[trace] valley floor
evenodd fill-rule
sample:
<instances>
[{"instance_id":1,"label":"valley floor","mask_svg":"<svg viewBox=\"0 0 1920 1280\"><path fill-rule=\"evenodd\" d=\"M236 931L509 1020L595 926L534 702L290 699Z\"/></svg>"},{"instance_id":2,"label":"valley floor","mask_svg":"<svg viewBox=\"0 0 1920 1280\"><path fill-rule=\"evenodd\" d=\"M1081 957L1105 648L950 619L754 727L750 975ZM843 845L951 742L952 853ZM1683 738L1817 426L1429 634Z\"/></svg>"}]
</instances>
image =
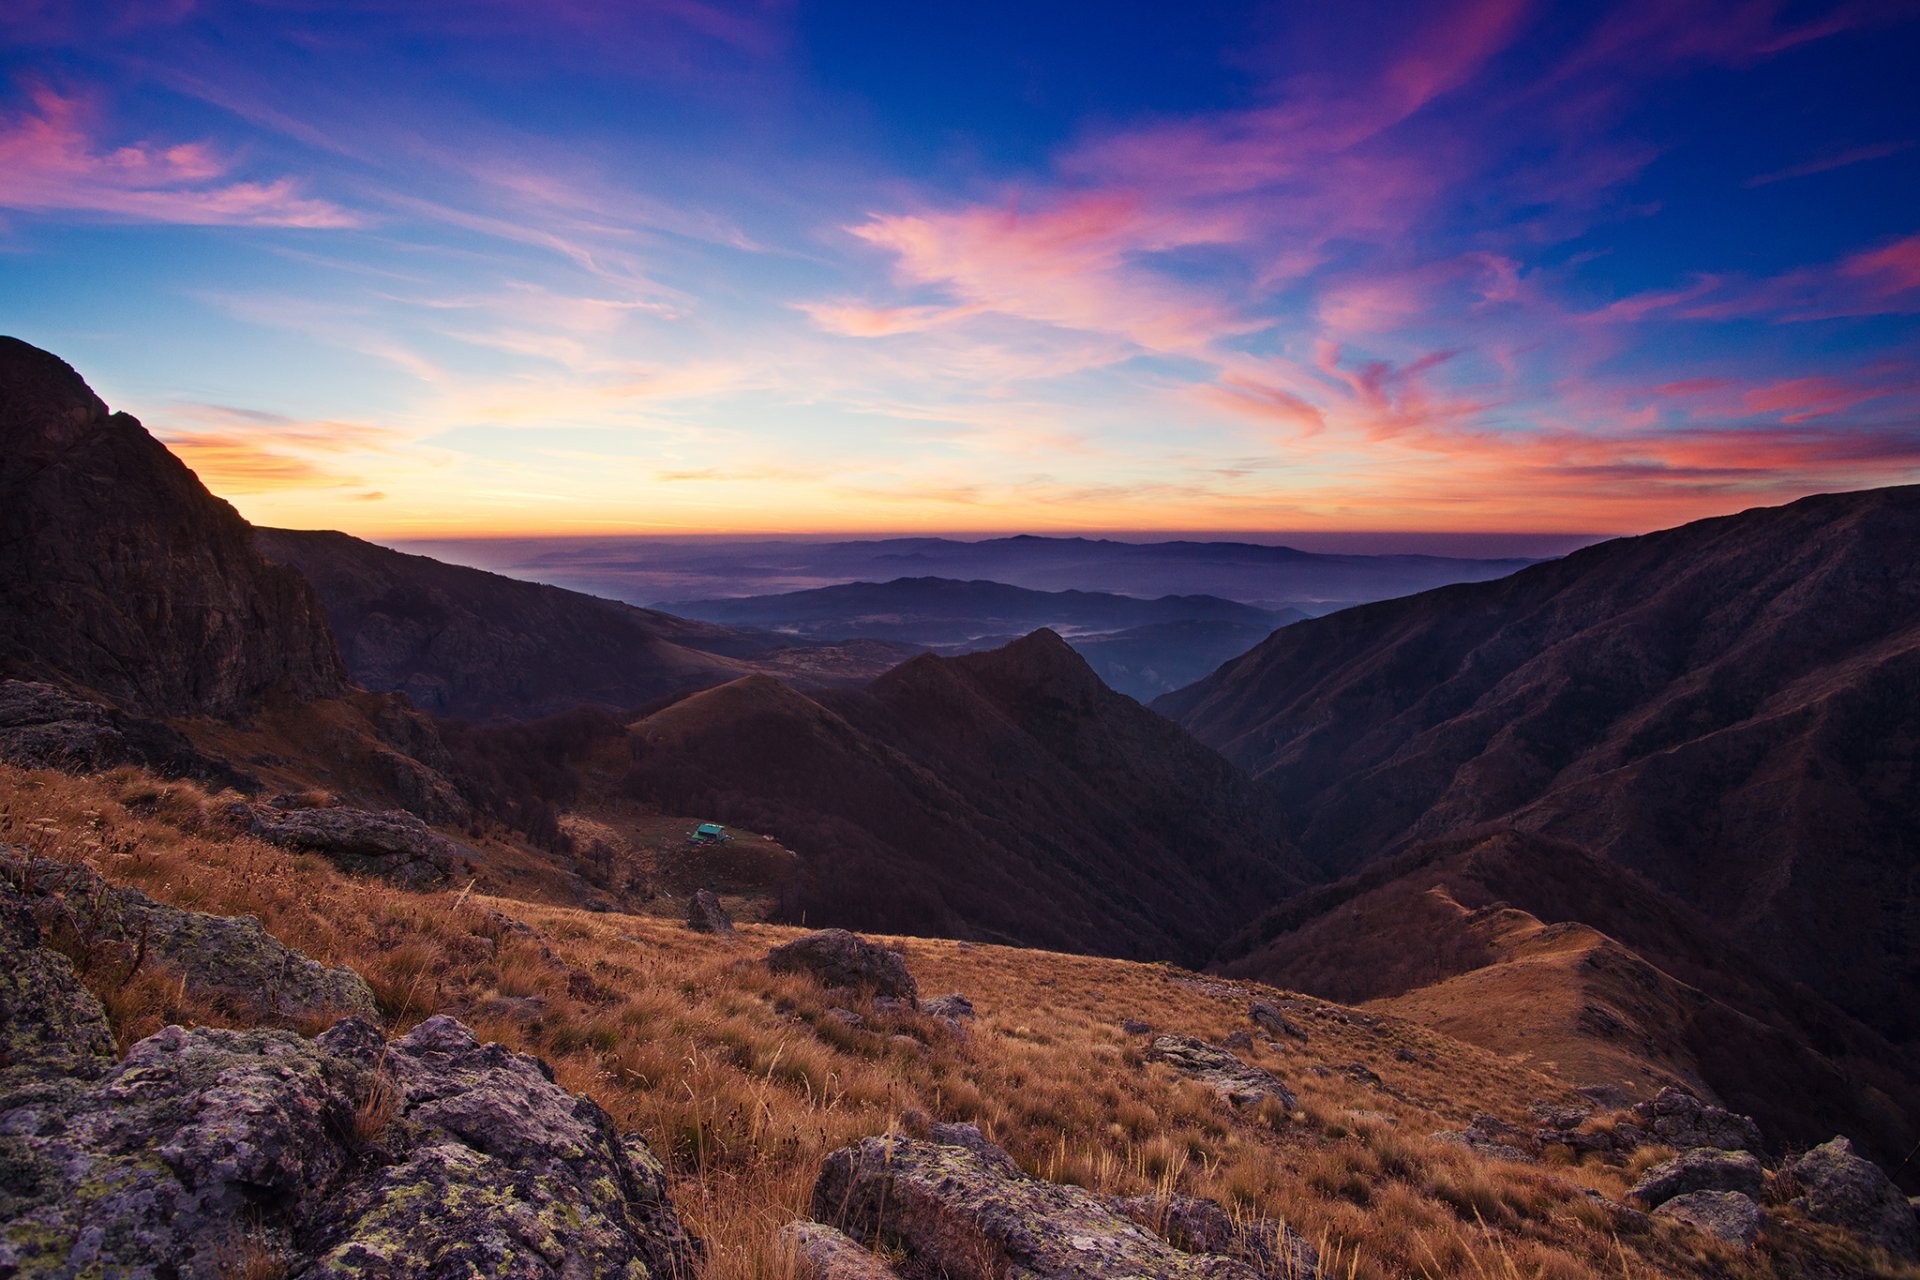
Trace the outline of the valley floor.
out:
<instances>
[{"instance_id":1,"label":"valley floor","mask_svg":"<svg viewBox=\"0 0 1920 1280\"><path fill-rule=\"evenodd\" d=\"M288 945L367 977L392 1035L442 1011L466 1020L479 1035L546 1058L562 1086L589 1094L669 1162L678 1209L708 1245L707 1277L791 1277L797 1264L774 1246L775 1228L805 1214L822 1155L865 1136L931 1120L975 1120L1031 1173L1119 1194L1175 1190L1214 1197L1240 1212L1285 1220L1320 1247L1328 1277L1726 1277L1846 1276L1920 1277L1775 1204L1758 1251L1742 1253L1682 1226L1617 1209L1637 1173L1667 1153L1645 1147L1623 1168L1552 1150L1541 1164L1492 1159L1430 1136L1491 1116L1530 1129L1532 1103L1577 1103L1566 1082L1400 1019L1165 966L926 939L893 938L926 995L964 992L980 1012L963 1034L917 1012L869 1013L854 1027L809 978L771 973L760 958L800 931L750 923L729 940L694 933L676 921L490 897L468 888L420 894L341 874L317 856L290 854L228 830L222 797L128 769L92 778L0 767L0 843L56 860L89 862L106 877L185 908L254 916ZM1276 1001L1308 1039L1257 1040L1242 1054L1285 1080L1299 1096L1298 1108L1234 1111L1202 1086L1143 1060L1146 1038L1126 1022L1218 1042L1249 1025L1248 1002ZM158 960L108 955L68 939L76 966L107 1008L122 1047L168 1023L233 1024L236 1011L189 998Z\"/></svg>"}]
</instances>

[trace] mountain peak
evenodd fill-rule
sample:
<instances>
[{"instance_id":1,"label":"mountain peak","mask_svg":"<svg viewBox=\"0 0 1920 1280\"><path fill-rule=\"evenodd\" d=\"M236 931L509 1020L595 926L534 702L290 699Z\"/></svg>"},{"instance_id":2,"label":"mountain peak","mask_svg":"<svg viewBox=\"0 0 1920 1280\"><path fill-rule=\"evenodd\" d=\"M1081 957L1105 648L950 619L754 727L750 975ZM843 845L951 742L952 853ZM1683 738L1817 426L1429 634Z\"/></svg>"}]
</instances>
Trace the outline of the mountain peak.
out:
<instances>
[{"instance_id":1,"label":"mountain peak","mask_svg":"<svg viewBox=\"0 0 1920 1280\"><path fill-rule=\"evenodd\" d=\"M0 336L0 438L5 440L8 453L43 451L35 446L67 446L108 417L107 407L74 369L59 357L12 336Z\"/></svg>"}]
</instances>

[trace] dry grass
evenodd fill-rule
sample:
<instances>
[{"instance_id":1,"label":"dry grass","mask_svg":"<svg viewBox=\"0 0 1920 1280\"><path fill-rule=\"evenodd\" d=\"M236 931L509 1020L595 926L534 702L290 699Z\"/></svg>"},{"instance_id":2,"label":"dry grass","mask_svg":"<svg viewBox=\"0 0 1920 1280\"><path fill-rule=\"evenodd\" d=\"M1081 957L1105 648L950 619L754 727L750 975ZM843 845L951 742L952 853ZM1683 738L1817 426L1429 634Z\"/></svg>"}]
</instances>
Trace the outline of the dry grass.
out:
<instances>
[{"instance_id":1,"label":"dry grass","mask_svg":"<svg viewBox=\"0 0 1920 1280\"><path fill-rule=\"evenodd\" d=\"M851 1029L827 1013L838 1002L802 977L769 973L757 958L796 931L750 924L728 943L657 918L591 913L458 891L421 895L339 875L318 858L290 856L220 827L218 799L127 773L85 780L0 768L0 839L58 859L87 859L112 879L197 910L252 913L289 945L367 975L394 1032L443 1010L467 1020L481 1035L547 1058L562 1085L593 1095L621 1125L641 1133L670 1165L679 1209L709 1244L712 1280L795 1276L795 1261L774 1246L774 1229L806 1212L815 1172L824 1153L917 1115L978 1122L1032 1172L1113 1193L1209 1195L1244 1214L1283 1219L1321 1247L1329 1276L1582 1280L1714 1275L1751 1280L1794 1274L1781 1260L1813 1237L1770 1229L1767 1249L1744 1257L1671 1224L1619 1225L1583 1189L1621 1198L1632 1172L1597 1164L1524 1165L1485 1160L1425 1136L1487 1112L1524 1125L1531 1100L1567 1097L1563 1086L1520 1065L1412 1025L1301 999L1297 1015L1311 1042L1257 1047L1246 1056L1276 1072L1300 1093L1299 1110L1231 1113L1206 1090L1140 1058L1144 1039L1121 1031L1127 1017L1215 1040L1244 1027L1248 996L1278 994L1161 966L915 939L896 940L927 995L963 990L981 1010L971 1034L959 1038L920 1014L878 1015ZM205 1023L223 1015L168 997L163 971L149 966L109 1008L123 1039L167 1020ZM385 1123L377 1089L355 1120L370 1142Z\"/></svg>"}]
</instances>

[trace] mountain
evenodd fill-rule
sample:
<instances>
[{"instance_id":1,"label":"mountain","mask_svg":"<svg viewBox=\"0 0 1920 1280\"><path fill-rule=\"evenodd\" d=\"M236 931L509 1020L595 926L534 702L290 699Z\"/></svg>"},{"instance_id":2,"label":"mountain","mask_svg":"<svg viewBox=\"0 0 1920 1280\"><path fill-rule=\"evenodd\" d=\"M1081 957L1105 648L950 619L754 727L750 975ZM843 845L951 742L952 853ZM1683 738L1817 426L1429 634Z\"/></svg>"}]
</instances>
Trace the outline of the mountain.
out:
<instances>
[{"instance_id":1,"label":"mountain","mask_svg":"<svg viewBox=\"0 0 1920 1280\"><path fill-rule=\"evenodd\" d=\"M1274 798L1303 854L1337 875L1421 840L1493 820L1596 852L1715 919L1733 939L1902 1046L1920 1037L1920 676L1920 487L1821 496L1592 547L1494 583L1455 586L1292 625L1203 681L1154 704L1254 774Z\"/></svg>"},{"instance_id":2,"label":"mountain","mask_svg":"<svg viewBox=\"0 0 1920 1280\"><path fill-rule=\"evenodd\" d=\"M585 704L623 710L678 692L725 682L755 672L770 672L805 683L859 682L914 654L910 646L806 646L789 637L740 631L400 552L338 533L261 529L257 543L271 558L298 568L317 589L354 679L368 688L405 692L415 705L438 714L481 719L539 717Z\"/></svg>"},{"instance_id":3,"label":"mountain","mask_svg":"<svg viewBox=\"0 0 1920 1280\"><path fill-rule=\"evenodd\" d=\"M1203 593L1262 606L1310 605L1313 613L1346 604L1400 596L1448 583L1499 578L1533 562L1522 559L1468 559L1438 556L1317 554L1283 546L1227 541L1125 542L1111 539L1020 536L967 541L933 537L846 541L788 541L668 538L463 539L410 544L409 548L451 560L640 604L738 594L767 594L856 582L883 583L905 577L988 581L1040 591L1082 590L1141 597Z\"/></svg>"},{"instance_id":4,"label":"mountain","mask_svg":"<svg viewBox=\"0 0 1920 1280\"><path fill-rule=\"evenodd\" d=\"M1265 609L1210 595L1169 595L1151 599L1079 590L1044 592L988 581L921 577L880 583L858 582L774 595L671 601L660 607L682 616L737 626L763 628L810 639L874 638L914 644L946 653L999 646L1010 638L1044 628L1063 634L1114 689L1144 700L1192 682L1253 645L1276 628L1309 615L1297 608Z\"/></svg>"},{"instance_id":5,"label":"mountain","mask_svg":"<svg viewBox=\"0 0 1920 1280\"><path fill-rule=\"evenodd\" d=\"M1227 974L1288 985L1418 1022L1568 1078L1643 1094L1670 1082L1713 1093L1787 1144L1810 1145L1838 1127L1893 1164L1920 1138L1920 1074L1909 1055L1737 942L1726 927L1606 858L1536 834L1492 827L1418 845L1334 884L1315 887L1272 909L1222 946L1218 967Z\"/></svg>"},{"instance_id":6,"label":"mountain","mask_svg":"<svg viewBox=\"0 0 1920 1280\"><path fill-rule=\"evenodd\" d=\"M1222 620L1187 619L1074 638L1071 643L1110 687L1144 702L1191 684L1254 646L1272 632L1273 626ZM1286 625L1307 616L1294 609L1278 612L1276 625Z\"/></svg>"},{"instance_id":7,"label":"mountain","mask_svg":"<svg viewBox=\"0 0 1920 1280\"><path fill-rule=\"evenodd\" d=\"M1286 847L1265 834L1273 822L1260 795L1224 760L1163 719L1109 689L1060 637L1044 630L999 650L951 658L922 655L859 690L827 690L810 697L766 677L750 677L684 699L634 724L627 788L676 812L698 812L775 835L802 857L802 878L787 912L791 918L892 931L981 938L1138 958L1202 958L1258 904L1299 886Z\"/></svg>"},{"instance_id":8,"label":"mountain","mask_svg":"<svg viewBox=\"0 0 1920 1280\"><path fill-rule=\"evenodd\" d=\"M266 562L256 549L251 527L131 416L110 411L64 361L16 339L0 337L0 675L68 683L145 715L238 715L275 692L296 698L331 697L346 689L346 673L316 598L299 572Z\"/></svg>"}]
</instances>

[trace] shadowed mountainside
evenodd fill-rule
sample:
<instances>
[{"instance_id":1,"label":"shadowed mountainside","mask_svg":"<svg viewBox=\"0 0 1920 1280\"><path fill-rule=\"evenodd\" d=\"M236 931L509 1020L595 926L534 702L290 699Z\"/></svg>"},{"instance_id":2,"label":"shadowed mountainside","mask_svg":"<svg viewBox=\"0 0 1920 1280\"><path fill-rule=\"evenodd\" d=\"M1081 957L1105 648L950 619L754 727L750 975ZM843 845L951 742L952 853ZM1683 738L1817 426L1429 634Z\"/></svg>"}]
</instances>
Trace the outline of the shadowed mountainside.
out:
<instances>
[{"instance_id":1,"label":"shadowed mountainside","mask_svg":"<svg viewBox=\"0 0 1920 1280\"><path fill-rule=\"evenodd\" d=\"M1292 985L1347 1002L1363 1002L1572 1078L1643 1093L1669 1080L1709 1089L1787 1143L1812 1144L1838 1126L1894 1166L1920 1136L1920 1071L1884 1038L1734 942L1723 927L1624 868L1571 845L1512 829L1490 829L1426 843L1275 907L1223 946L1219 966L1230 975Z\"/></svg>"},{"instance_id":2,"label":"shadowed mountainside","mask_svg":"<svg viewBox=\"0 0 1920 1280\"><path fill-rule=\"evenodd\" d=\"M16 339L0 337L0 675L70 682L144 715L236 714L275 691L298 697L332 697L345 690L347 677L312 590L296 571L266 562L255 550L252 528L130 415L110 411L65 362Z\"/></svg>"},{"instance_id":3,"label":"shadowed mountainside","mask_svg":"<svg viewBox=\"0 0 1920 1280\"><path fill-rule=\"evenodd\" d=\"M1108 688L1056 634L1042 630L1001 650L955 658L919 657L857 691L825 691L811 698L760 676L691 696L633 725L636 761L627 784L677 811L700 811L774 834L803 856L791 917L868 928L1004 940L1140 958L1202 958L1259 904L1298 885L1260 796L1233 767L1178 728Z\"/></svg>"},{"instance_id":4,"label":"shadowed mountainside","mask_svg":"<svg viewBox=\"0 0 1920 1280\"><path fill-rule=\"evenodd\" d=\"M714 625L400 552L336 532L260 529L257 542L268 556L299 569L317 589L354 679L371 689L404 691L417 706L438 714L472 718L531 718L562 712L584 704L624 710L688 689L708 687L760 670L812 684L865 680L913 653L909 647L876 643L834 646L798 645L790 638Z\"/></svg>"},{"instance_id":5,"label":"shadowed mountainside","mask_svg":"<svg viewBox=\"0 0 1920 1280\"><path fill-rule=\"evenodd\" d=\"M1253 773L1277 800L1304 855L1339 875L1409 843L1495 819L1599 852L1717 920L1737 940L1902 1045L1920 1033L1920 628L1920 487L1823 496L1600 545L1497 582L1451 587L1292 625L1200 683L1154 704Z\"/></svg>"}]
</instances>

